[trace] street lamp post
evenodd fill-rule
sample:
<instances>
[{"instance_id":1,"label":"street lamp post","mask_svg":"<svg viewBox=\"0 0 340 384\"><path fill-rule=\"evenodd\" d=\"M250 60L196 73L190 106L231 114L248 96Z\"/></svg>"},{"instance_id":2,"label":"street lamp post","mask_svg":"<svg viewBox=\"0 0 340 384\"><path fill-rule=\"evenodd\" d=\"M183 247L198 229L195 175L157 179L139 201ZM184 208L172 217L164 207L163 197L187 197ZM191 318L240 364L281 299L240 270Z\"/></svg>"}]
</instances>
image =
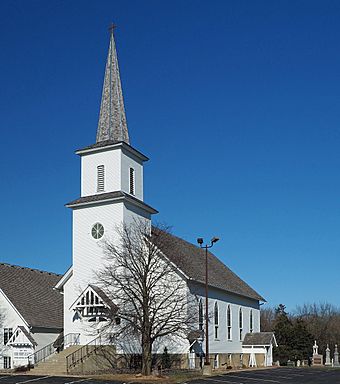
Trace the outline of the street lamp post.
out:
<instances>
[{"instance_id":1,"label":"street lamp post","mask_svg":"<svg viewBox=\"0 0 340 384\"><path fill-rule=\"evenodd\" d=\"M208 325L208 249L212 247L219 239L218 237L213 237L211 240L210 245L206 244L207 245L203 245L204 241L203 238L197 238L197 242L202 249L205 249L205 302L206 306L205 311L205 339L206 343L205 354L205 365L210 365L209 356L209 349L208 330L209 332Z\"/></svg>"}]
</instances>

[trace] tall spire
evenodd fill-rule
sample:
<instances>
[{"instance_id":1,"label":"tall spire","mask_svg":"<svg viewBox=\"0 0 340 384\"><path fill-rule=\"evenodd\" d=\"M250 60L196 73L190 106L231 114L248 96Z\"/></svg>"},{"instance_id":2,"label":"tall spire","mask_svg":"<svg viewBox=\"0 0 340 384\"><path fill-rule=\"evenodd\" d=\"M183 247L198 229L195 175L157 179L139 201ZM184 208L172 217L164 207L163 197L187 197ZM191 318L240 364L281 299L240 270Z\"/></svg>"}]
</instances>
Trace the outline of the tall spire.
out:
<instances>
[{"instance_id":1,"label":"tall spire","mask_svg":"<svg viewBox=\"0 0 340 384\"><path fill-rule=\"evenodd\" d=\"M129 145L129 138L125 113L119 70L116 48L113 31L115 26L113 24L110 29L111 33L110 42L105 72L101 103L96 141L97 143L108 140L111 140L115 142L125 142Z\"/></svg>"}]
</instances>

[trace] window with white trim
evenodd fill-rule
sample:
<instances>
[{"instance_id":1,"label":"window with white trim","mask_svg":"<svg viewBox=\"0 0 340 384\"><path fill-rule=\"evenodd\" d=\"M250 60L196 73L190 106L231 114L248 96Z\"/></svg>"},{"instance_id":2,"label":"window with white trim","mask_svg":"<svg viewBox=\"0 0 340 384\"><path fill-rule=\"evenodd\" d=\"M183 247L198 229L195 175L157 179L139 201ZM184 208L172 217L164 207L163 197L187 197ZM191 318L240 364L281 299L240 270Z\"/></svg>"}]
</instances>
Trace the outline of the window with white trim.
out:
<instances>
[{"instance_id":1,"label":"window with white trim","mask_svg":"<svg viewBox=\"0 0 340 384\"><path fill-rule=\"evenodd\" d=\"M135 195L135 172L134 168L130 168L129 175L129 193L133 195Z\"/></svg>"},{"instance_id":2,"label":"window with white trim","mask_svg":"<svg viewBox=\"0 0 340 384\"><path fill-rule=\"evenodd\" d=\"M217 302L215 302L214 309L214 333L215 339L218 339L218 335L219 321L219 311Z\"/></svg>"},{"instance_id":3,"label":"window with white trim","mask_svg":"<svg viewBox=\"0 0 340 384\"><path fill-rule=\"evenodd\" d=\"M13 333L13 328L4 328L3 339L4 345L6 345L9 339L12 337Z\"/></svg>"},{"instance_id":4,"label":"window with white trim","mask_svg":"<svg viewBox=\"0 0 340 384\"><path fill-rule=\"evenodd\" d=\"M239 311L239 340L242 341L243 333L243 315L242 308L240 308Z\"/></svg>"},{"instance_id":5,"label":"window with white trim","mask_svg":"<svg viewBox=\"0 0 340 384\"><path fill-rule=\"evenodd\" d=\"M3 368L6 369L11 369L11 357L7 356L4 356L3 359Z\"/></svg>"},{"instance_id":6,"label":"window with white trim","mask_svg":"<svg viewBox=\"0 0 340 384\"><path fill-rule=\"evenodd\" d=\"M103 192L105 189L105 172L104 165L98 165L97 168L97 192Z\"/></svg>"},{"instance_id":7,"label":"window with white trim","mask_svg":"<svg viewBox=\"0 0 340 384\"><path fill-rule=\"evenodd\" d=\"M199 302L199 315L198 313L199 317L198 321L199 323L199 329L200 331L203 330L204 321L203 310L203 306L202 299L200 299Z\"/></svg>"},{"instance_id":8,"label":"window with white trim","mask_svg":"<svg viewBox=\"0 0 340 384\"><path fill-rule=\"evenodd\" d=\"M231 312L231 308L230 303L227 307L227 312L226 316L227 324L227 340L232 340L232 325L231 320L232 322Z\"/></svg>"},{"instance_id":9,"label":"window with white trim","mask_svg":"<svg viewBox=\"0 0 340 384\"><path fill-rule=\"evenodd\" d=\"M249 325L250 334L251 333L253 333L253 312L254 311L250 310Z\"/></svg>"}]
</instances>

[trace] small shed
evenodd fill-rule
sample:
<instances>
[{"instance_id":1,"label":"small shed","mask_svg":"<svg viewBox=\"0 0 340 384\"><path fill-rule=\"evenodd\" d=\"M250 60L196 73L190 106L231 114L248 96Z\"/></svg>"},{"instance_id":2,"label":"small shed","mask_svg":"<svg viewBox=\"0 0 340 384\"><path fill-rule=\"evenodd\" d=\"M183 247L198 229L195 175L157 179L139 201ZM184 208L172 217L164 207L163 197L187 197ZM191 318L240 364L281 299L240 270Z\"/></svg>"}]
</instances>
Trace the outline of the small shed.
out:
<instances>
[{"instance_id":1,"label":"small shed","mask_svg":"<svg viewBox=\"0 0 340 384\"><path fill-rule=\"evenodd\" d=\"M242 349L243 355L249 355L249 361L248 365L251 367L264 366L272 366L273 362L273 347L278 347L276 340L274 332L257 332L255 333L248 333L246 334L242 344Z\"/></svg>"}]
</instances>

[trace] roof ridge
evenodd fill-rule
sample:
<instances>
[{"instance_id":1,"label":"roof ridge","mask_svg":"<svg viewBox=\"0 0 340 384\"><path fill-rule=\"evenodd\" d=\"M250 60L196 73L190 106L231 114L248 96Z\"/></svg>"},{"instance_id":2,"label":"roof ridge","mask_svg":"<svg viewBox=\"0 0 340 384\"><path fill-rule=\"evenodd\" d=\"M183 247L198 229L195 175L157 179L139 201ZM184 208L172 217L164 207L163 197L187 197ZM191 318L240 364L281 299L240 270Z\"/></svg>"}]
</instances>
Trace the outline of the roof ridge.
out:
<instances>
[{"instance_id":1,"label":"roof ridge","mask_svg":"<svg viewBox=\"0 0 340 384\"><path fill-rule=\"evenodd\" d=\"M37 272L46 274L58 276L62 276L62 274L54 273L56 272L51 272L43 270L38 269L36 268L26 267L18 265L1 262L0 261L0 265L8 267L10 267L18 269L22 269L29 270L33 272Z\"/></svg>"}]
</instances>

